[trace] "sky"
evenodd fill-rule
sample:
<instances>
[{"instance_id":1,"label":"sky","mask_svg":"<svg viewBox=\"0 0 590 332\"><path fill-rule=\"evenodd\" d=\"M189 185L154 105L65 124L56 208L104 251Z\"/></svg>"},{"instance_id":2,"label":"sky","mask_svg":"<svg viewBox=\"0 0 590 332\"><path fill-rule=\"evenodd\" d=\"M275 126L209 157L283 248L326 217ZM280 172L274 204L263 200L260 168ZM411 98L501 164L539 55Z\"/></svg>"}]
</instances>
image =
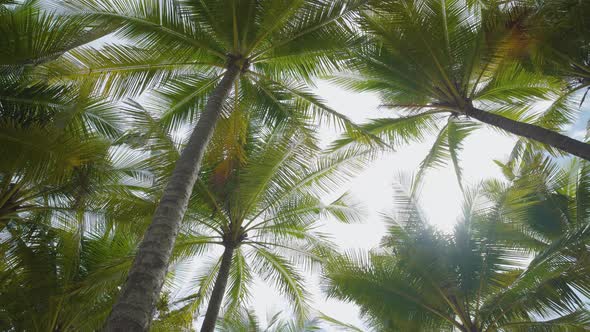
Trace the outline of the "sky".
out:
<instances>
[{"instance_id":1,"label":"sky","mask_svg":"<svg viewBox=\"0 0 590 332\"><path fill-rule=\"evenodd\" d=\"M413 175L428 152L435 138L431 136L422 143L413 143L394 152L386 153L372 163L343 189L349 191L365 210L363 222L356 224L339 224L326 220L322 230L331 234L333 240L341 250L369 250L378 246L385 230L381 215L393 213L393 189L401 174ZM514 137L489 128L482 127L466 139L461 157L466 187L476 185L485 179L502 177L500 170L492 160L506 160L516 140ZM420 201L428 221L443 231L451 231L461 211L462 196L453 167L448 167L427 172L421 192ZM373 118L391 115L391 111L379 107L379 99L375 94L350 92L327 82L318 82L316 93L324 99L330 107L347 116L357 123L361 123ZM308 274L308 283L313 299L312 308L341 321L363 327L363 322L356 307L352 304L326 298L321 292L318 272ZM252 306L264 323L265 318L281 310L288 310L284 301L273 289L258 280L253 290ZM329 128L319 128L323 142L327 144L338 136L336 132ZM326 331L335 331L329 327Z\"/></svg>"}]
</instances>

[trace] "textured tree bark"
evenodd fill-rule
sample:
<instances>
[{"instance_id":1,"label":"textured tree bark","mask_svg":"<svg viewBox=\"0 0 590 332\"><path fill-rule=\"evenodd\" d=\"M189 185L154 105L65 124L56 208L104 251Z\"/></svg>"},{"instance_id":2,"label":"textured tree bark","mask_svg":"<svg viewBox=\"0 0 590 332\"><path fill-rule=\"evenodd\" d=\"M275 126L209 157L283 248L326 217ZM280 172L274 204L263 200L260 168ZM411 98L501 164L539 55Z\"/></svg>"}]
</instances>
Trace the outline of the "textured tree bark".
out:
<instances>
[{"instance_id":1,"label":"textured tree bark","mask_svg":"<svg viewBox=\"0 0 590 332\"><path fill-rule=\"evenodd\" d=\"M183 150L163 194L150 225L139 247L128 277L116 303L113 307L105 326L105 331L116 332L148 331L157 301L166 275L170 257L182 219L185 213L192 190L198 176L204 152L213 134L217 122L220 117L223 103L226 99L240 70L236 65L229 65L225 74L210 96L203 112L196 125L187 144Z\"/></svg>"},{"instance_id":2,"label":"textured tree bark","mask_svg":"<svg viewBox=\"0 0 590 332\"><path fill-rule=\"evenodd\" d=\"M553 131L538 126L509 119L499 115L491 113L473 107L466 110L467 115L482 122L502 129L519 136L525 137L561 150L589 161L590 159L590 144L579 141Z\"/></svg>"},{"instance_id":3,"label":"textured tree bark","mask_svg":"<svg viewBox=\"0 0 590 332\"><path fill-rule=\"evenodd\" d=\"M234 250L233 246L229 245L225 247L220 267L208 305L204 320L200 332L213 332L216 324L217 319L221 306L228 280Z\"/></svg>"}]
</instances>

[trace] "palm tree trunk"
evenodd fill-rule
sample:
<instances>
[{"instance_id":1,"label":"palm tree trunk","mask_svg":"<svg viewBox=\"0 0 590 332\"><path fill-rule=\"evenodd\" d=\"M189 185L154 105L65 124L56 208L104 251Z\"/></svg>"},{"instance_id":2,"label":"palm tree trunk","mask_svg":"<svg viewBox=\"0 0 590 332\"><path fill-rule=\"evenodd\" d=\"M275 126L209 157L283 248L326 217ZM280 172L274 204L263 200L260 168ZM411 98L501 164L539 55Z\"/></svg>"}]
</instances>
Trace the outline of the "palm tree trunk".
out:
<instances>
[{"instance_id":1,"label":"palm tree trunk","mask_svg":"<svg viewBox=\"0 0 590 332\"><path fill-rule=\"evenodd\" d=\"M213 332L215 327L228 280L234 249L235 247L231 245L227 245L224 251L220 267L214 286L205 316L200 332Z\"/></svg>"},{"instance_id":2,"label":"palm tree trunk","mask_svg":"<svg viewBox=\"0 0 590 332\"><path fill-rule=\"evenodd\" d=\"M538 126L509 119L499 115L471 107L466 112L467 115L482 122L502 129L519 136L528 138L544 144L548 145L586 160L590 160L590 144L579 141L553 131Z\"/></svg>"},{"instance_id":3,"label":"palm tree trunk","mask_svg":"<svg viewBox=\"0 0 590 332\"><path fill-rule=\"evenodd\" d=\"M150 225L143 238L125 284L114 307L105 325L105 331L115 332L147 331L151 322L157 300L167 272L169 261L179 228L188 204L189 199L198 176L204 152L212 136L217 122L220 117L223 103L227 97L240 70L236 65L230 64L225 74L210 96L203 112L196 125L186 146L183 150L163 194Z\"/></svg>"}]
</instances>

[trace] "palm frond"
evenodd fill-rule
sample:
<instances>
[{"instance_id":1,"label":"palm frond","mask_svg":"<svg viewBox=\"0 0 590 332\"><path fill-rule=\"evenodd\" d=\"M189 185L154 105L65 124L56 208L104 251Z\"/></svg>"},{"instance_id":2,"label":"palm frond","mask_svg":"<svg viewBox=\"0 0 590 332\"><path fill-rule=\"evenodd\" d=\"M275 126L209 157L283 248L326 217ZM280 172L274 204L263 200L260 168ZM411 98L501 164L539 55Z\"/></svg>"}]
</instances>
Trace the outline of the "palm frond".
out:
<instances>
[{"instance_id":1,"label":"palm frond","mask_svg":"<svg viewBox=\"0 0 590 332\"><path fill-rule=\"evenodd\" d=\"M289 297L292 302L291 305L299 316L305 318L309 309L308 300L308 293L304 287L302 277L287 260L263 248L257 248L253 254L253 258L255 258L254 268L264 279L271 281L283 293Z\"/></svg>"}]
</instances>

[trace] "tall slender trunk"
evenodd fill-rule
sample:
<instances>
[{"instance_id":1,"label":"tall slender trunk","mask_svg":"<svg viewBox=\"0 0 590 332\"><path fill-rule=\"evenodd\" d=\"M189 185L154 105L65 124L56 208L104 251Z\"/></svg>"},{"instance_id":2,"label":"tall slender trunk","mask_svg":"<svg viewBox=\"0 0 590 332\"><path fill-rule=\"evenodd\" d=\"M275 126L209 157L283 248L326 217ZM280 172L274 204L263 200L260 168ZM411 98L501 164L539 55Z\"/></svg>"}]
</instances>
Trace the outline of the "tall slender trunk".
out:
<instances>
[{"instance_id":1,"label":"tall slender trunk","mask_svg":"<svg viewBox=\"0 0 590 332\"><path fill-rule=\"evenodd\" d=\"M502 129L519 136L525 137L561 150L589 161L590 159L590 144L579 141L553 131L538 126L509 119L502 116L471 107L465 114L482 122Z\"/></svg>"},{"instance_id":2,"label":"tall slender trunk","mask_svg":"<svg viewBox=\"0 0 590 332\"><path fill-rule=\"evenodd\" d=\"M226 287L229 275L233 254L235 247L232 245L227 245L224 251L220 267L214 286L202 326L200 332L213 332L215 327L218 315L220 310Z\"/></svg>"},{"instance_id":3,"label":"tall slender trunk","mask_svg":"<svg viewBox=\"0 0 590 332\"><path fill-rule=\"evenodd\" d=\"M186 146L183 150L162 196L151 223L144 236L139 248L127 279L118 299L111 312L105 326L105 331L115 332L147 331L151 322L155 306L165 278L171 254L181 222L185 213L192 190L198 176L204 152L212 136L217 122L220 117L223 103L227 97L240 70L236 65L231 64L218 85L211 94L203 112L196 125Z\"/></svg>"}]
</instances>

